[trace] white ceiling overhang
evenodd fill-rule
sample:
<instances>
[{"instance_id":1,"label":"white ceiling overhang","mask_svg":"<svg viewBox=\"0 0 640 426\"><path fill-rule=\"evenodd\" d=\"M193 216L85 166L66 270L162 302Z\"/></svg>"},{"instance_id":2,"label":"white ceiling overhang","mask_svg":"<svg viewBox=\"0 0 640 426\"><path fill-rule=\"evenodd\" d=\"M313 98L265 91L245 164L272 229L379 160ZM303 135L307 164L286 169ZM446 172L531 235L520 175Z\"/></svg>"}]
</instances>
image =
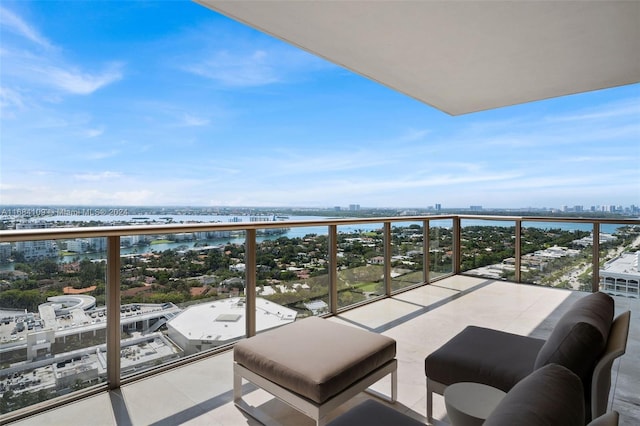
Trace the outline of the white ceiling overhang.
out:
<instances>
[{"instance_id":1,"label":"white ceiling overhang","mask_svg":"<svg viewBox=\"0 0 640 426\"><path fill-rule=\"evenodd\" d=\"M311 0L195 0L200 4L289 43L450 114L457 115L571 94L636 83L640 81L640 1L527 1L517 0L501 1L479 0L472 1L338 0L329 1Z\"/></svg>"}]
</instances>

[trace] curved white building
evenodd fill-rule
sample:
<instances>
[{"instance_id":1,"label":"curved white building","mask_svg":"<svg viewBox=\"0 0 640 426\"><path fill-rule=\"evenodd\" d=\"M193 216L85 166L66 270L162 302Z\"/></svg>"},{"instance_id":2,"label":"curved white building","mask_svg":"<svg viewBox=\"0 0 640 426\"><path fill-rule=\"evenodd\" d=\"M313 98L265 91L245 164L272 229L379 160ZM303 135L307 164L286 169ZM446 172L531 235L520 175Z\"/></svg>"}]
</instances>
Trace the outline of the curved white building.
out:
<instances>
[{"instance_id":1,"label":"curved white building","mask_svg":"<svg viewBox=\"0 0 640 426\"><path fill-rule=\"evenodd\" d=\"M79 309L86 311L95 308L96 300L93 296L81 295L61 295L47 298L48 302L39 306L52 306L56 315L68 315L73 311Z\"/></svg>"}]
</instances>

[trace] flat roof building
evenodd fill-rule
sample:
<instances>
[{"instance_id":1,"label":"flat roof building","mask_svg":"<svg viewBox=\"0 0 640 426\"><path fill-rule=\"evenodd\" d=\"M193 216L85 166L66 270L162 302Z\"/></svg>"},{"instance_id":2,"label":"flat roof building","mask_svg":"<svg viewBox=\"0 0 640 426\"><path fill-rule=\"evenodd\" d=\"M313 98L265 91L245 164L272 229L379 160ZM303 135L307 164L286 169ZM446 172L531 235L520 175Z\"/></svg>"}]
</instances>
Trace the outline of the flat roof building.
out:
<instances>
[{"instance_id":1,"label":"flat roof building","mask_svg":"<svg viewBox=\"0 0 640 426\"><path fill-rule=\"evenodd\" d=\"M640 272L639 268L640 260L640 250L634 253L628 252L623 253L619 256L605 263L604 268L599 270L600 282L600 290L609 294L621 296L625 296L639 298L639 292Z\"/></svg>"},{"instance_id":2,"label":"flat roof building","mask_svg":"<svg viewBox=\"0 0 640 426\"><path fill-rule=\"evenodd\" d=\"M237 340L246 336L245 305L245 297L235 297L191 306L167 322L168 337L184 350L185 355L189 355ZM258 332L290 323L296 320L297 311L269 301L262 298L256 298L256 328Z\"/></svg>"}]
</instances>

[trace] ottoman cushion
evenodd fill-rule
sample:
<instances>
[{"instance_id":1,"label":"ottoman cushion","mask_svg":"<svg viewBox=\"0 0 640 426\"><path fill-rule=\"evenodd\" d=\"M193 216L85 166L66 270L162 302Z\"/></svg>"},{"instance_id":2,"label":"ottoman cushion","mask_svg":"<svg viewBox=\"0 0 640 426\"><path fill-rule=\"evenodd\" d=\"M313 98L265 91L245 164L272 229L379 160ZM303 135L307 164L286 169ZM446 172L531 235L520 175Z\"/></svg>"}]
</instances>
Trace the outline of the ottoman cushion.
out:
<instances>
[{"instance_id":1,"label":"ottoman cushion","mask_svg":"<svg viewBox=\"0 0 640 426\"><path fill-rule=\"evenodd\" d=\"M396 341L388 337L316 317L310 317L280 328L268 331L236 343L234 347L234 361L257 374L285 388L320 404L344 390L357 381L395 358L396 350Z\"/></svg>"}]
</instances>

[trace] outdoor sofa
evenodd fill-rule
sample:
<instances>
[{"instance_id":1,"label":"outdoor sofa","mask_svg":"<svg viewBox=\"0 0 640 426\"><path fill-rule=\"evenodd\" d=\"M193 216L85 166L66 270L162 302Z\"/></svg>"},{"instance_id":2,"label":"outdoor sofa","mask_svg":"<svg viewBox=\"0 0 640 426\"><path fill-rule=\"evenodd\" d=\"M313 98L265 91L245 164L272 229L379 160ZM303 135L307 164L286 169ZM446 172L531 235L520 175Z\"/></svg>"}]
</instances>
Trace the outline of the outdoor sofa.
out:
<instances>
[{"instance_id":1,"label":"outdoor sofa","mask_svg":"<svg viewBox=\"0 0 640 426\"><path fill-rule=\"evenodd\" d=\"M548 364L536 370L519 382L510 390L485 421L483 426L547 426L551 425L566 426L581 426L585 424L585 402L582 396L582 383L579 377L568 369L557 364ZM617 426L619 417L617 412L611 411L590 422L588 426Z\"/></svg>"},{"instance_id":2,"label":"outdoor sofa","mask_svg":"<svg viewBox=\"0 0 640 426\"><path fill-rule=\"evenodd\" d=\"M584 423L597 418L606 412L611 380L611 366L613 361L625 352L629 329L630 311L624 312L614 320L614 300L605 293L597 292L583 297L574 303L558 322L547 340L539 339L476 326L469 326L425 358L425 370L427 385L427 420L432 421L433 393L443 394L447 386L459 382L472 382L485 384L508 392L533 372L549 364L559 364L572 372L581 380L585 411Z\"/></svg>"}]
</instances>

